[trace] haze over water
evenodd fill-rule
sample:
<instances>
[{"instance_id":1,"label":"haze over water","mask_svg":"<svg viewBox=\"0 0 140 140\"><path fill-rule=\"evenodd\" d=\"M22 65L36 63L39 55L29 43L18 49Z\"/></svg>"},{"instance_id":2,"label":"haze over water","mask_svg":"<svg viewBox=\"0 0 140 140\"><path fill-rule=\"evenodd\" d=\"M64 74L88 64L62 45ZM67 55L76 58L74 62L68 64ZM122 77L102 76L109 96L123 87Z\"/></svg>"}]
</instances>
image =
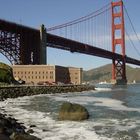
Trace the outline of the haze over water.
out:
<instances>
[{"instance_id":1,"label":"haze over water","mask_svg":"<svg viewBox=\"0 0 140 140\"><path fill-rule=\"evenodd\" d=\"M14 117L20 121L18 122L23 122L28 129L30 125L37 125L33 128L34 132L33 134L39 137L43 140L139 140L140 138L140 84L133 84L126 87L119 87L111 89L107 88L106 90L82 92L83 93L66 93L62 94L42 95L13 99L9 99L5 101L0 103L0 104L3 109L2 111ZM86 107L89 112L90 116L89 120L80 122L66 121L58 121L57 118L58 114L58 110L60 106L64 101L67 101L80 104Z\"/></svg>"}]
</instances>

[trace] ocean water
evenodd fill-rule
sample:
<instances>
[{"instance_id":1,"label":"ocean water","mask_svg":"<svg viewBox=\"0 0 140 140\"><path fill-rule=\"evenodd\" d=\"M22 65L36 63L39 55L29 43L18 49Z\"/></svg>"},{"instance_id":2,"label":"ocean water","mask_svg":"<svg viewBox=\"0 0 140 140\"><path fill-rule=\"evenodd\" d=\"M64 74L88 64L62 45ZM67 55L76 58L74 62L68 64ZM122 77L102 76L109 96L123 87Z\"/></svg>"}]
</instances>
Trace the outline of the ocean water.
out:
<instances>
[{"instance_id":1,"label":"ocean water","mask_svg":"<svg viewBox=\"0 0 140 140\"><path fill-rule=\"evenodd\" d=\"M14 99L7 99L6 101L0 102L0 111L16 118L20 122L22 122L29 130L31 125L37 126L32 128L34 131L33 135L37 136L43 140L140 140L140 84L133 84L126 87L104 88L98 88L97 91L92 91L77 93L69 93L44 95L40 95L29 97L25 97ZM86 107L89 112L90 116L88 120L80 122L68 121L58 121L58 111L61 105L65 101L67 101L80 104Z\"/></svg>"}]
</instances>

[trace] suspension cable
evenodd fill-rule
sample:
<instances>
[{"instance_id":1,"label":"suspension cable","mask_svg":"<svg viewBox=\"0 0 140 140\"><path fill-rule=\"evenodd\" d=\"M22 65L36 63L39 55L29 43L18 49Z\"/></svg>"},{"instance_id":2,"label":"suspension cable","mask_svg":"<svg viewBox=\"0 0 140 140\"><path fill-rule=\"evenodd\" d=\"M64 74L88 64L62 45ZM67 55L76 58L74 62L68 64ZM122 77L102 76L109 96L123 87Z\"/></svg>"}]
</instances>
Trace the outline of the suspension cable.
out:
<instances>
[{"instance_id":1,"label":"suspension cable","mask_svg":"<svg viewBox=\"0 0 140 140\"><path fill-rule=\"evenodd\" d=\"M127 36L135 50L138 54L140 57L140 52L139 51L135 46L130 36L127 31L125 31Z\"/></svg>"},{"instance_id":2,"label":"suspension cable","mask_svg":"<svg viewBox=\"0 0 140 140\"><path fill-rule=\"evenodd\" d=\"M131 19L125 6L124 4L124 7L126 14L127 15L131 25L134 32L140 44L140 40L136 31L133 24Z\"/></svg>"},{"instance_id":3,"label":"suspension cable","mask_svg":"<svg viewBox=\"0 0 140 140\"><path fill-rule=\"evenodd\" d=\"M85 21L89 19L97 16L107 11L111 8L110 5L110 3L106 5L101 8L100 9L89 14L80 18L74 20L60 25L52 27L47 29L47 31L50 31L58 29L63 28L67 26L71 26L75 24L77 24L81 22ZM106 8L107 7L109 8Z\"/></svg>"},{"instance_id":4,"label":"suspension cable","mask_svg":"<svg viewBox=\"0 0 140 140\"><path fill-rule=\"evenodd\" d=\"M136 47L130 36L125 28L125 32L130 42L131 43L135 50L140 57L140 53L139 50ZM138 34L136 32L126 8L125 8L125 5L124 5L124 8L130 22L130 21L132 28L134 31L136 35ZM115 8L115 11L117 11L117 9ZM121 20L120 17L119 20ZM140 43L140 40L138 39ZM138 37L138 36L137 36Z\"/></svg>"},{"instance_id":5,"label":"suspension cable","mask_svg":"<svg viewBox=\"0 0 140 140\"><path fill-rule=\"evenodd\" d=\"M137 38L139 43L140 43L140 40L136 31L133 24L131 19L125 6L124 4L124 8L127 16L129 20L131 26ZM139 56L140 56L140 52L135 46L131 38L128 33L127 31L126 33L131 43Z\"/></svg>"}]
</instances>

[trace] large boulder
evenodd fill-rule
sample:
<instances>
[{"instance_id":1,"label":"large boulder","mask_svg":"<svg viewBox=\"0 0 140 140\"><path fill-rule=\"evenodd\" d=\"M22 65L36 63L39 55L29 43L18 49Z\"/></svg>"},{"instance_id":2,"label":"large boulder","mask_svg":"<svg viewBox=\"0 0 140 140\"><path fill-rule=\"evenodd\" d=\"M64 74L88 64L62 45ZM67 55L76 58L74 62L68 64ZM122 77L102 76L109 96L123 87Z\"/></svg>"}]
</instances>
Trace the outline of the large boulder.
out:
<instances>
[{"instance_id":1,"label":"large boulder","mask_svg":"<svg viewBox=\"0 0 140 140\"><path fill-rule=\"evenodd\" d=\"M63 103L60 109L58 118L60 119L58 120L67 120L78 121L85 120L89 118L89 114L86 108L81 105L77 104L73 104L68 102L64 102L66 103Z\"/></svg>"}]
</instances>

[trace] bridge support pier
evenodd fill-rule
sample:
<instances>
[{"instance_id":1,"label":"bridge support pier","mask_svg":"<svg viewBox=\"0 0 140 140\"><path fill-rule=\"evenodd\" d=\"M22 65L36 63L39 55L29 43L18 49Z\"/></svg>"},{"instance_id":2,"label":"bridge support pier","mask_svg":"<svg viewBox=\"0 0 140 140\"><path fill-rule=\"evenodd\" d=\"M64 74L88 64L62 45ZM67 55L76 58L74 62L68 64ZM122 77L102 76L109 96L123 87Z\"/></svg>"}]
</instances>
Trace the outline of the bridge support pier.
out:
<instances>
[{"instance_id":1,"label":"bridge support pier","mask_svg":"<svg viewBox=\"0 0 140 140\"><path fill-rule=\"evenodd\" d=\"M46 58L47 59L46 57L46 52L47 54L46 50L47 52L46 41L46 29L44 25L41 25L40 30L40 64L46 64L47 62Z\"/></svg>"},{"instance_id":2,"label":"bridge support pier","mask_svg":"<svg viewBox=\"0 0 140 140\"><path fill-rule=\"evenodd\" d=\"M115 84L119 85L123 85L127 84L126 73L125 58L123 57L122 59L118 59L114 60L116 59L113 60L112 69L112 77L113 75L112 79L112 83Z\"/></svg>"}]
</instances>

